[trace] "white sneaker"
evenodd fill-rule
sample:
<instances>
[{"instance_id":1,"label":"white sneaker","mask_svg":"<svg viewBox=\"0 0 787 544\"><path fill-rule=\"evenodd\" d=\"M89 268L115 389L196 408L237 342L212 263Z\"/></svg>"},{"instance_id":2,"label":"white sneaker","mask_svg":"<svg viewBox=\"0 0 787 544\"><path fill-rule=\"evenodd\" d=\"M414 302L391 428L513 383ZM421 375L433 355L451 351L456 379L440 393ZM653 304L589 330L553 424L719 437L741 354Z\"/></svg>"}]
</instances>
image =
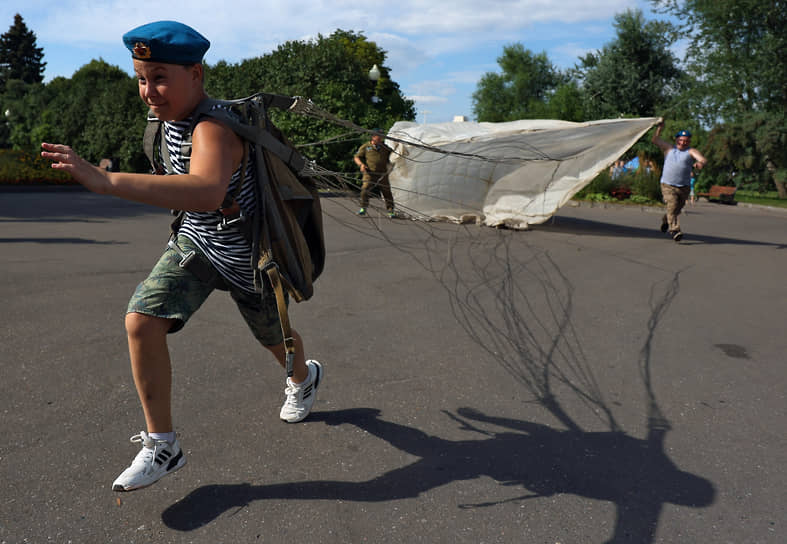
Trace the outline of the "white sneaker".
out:
<instances>
[{"instance_id":1,"label":"white sneaker","mask_svg":"<svg viewBox=\"0 0 787 544\"><path fill-rule=\"evenodd\" d=\"M164 476L179 469L185 465L186 460L177 439L172 443L162 440L156 440L150 437L145 431L130 438L132 443L142 443L142 449L133 460L131 465L119 475L112 485L113 491L130 491L148 486L154 483Z\"/></svg>"},{"instance_id":2,"label":"white sneaker","mask_svg":"<svg viewBox=\"0 0 787 544\"><path fill-rule=\"evenodd\" d=\"M285 421L291 423L299 422L307 417L313 405L316 395L317 389L321 382L323 373L321 364L317 361L309 359L306 363L308 370L308 377L302 382L297 384L292 382L291 378L287 377L285 392L287 398L281 409L280 418Z\"/></svg>"}]
</instances>

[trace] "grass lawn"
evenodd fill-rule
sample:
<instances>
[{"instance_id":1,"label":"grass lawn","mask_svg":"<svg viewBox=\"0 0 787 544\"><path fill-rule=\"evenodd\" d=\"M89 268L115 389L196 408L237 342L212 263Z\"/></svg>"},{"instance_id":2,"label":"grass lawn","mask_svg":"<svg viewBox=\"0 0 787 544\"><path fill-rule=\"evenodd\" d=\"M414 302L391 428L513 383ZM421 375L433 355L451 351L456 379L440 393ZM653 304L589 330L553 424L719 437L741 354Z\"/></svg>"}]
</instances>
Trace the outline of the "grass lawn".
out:
<instances>
[{"instance_id":1,"label":"grass lawn","mask_svg":"<svg viewBox=\"0 0 787 544\"><path fill-rule=\"evenodd\" d=\"M745 191L744 192L738 191L735 195L736 202L784 208L787 209L787 199L778 199L776 192L763 194ZM590 194L579 197L574 196L573 200L593 202L603 202L624 205L642 206L642 205L658 207L664 206L663 202L644 199L636 201L630 199L618 200L607 195Z\"/></svg>"},{"instance_id":2,"label":"grass lawn","mask_svg":"<svg viewBox=\"0 0 787 544\"><path fill-rule=\"evenodd\" d=\"M760 193L756 193L752 191L744 191L738 190L735 195L735 200L739 202L776 207L787 208L787 199L779 199L776 192Z\"/></svg>"}]
</instances>

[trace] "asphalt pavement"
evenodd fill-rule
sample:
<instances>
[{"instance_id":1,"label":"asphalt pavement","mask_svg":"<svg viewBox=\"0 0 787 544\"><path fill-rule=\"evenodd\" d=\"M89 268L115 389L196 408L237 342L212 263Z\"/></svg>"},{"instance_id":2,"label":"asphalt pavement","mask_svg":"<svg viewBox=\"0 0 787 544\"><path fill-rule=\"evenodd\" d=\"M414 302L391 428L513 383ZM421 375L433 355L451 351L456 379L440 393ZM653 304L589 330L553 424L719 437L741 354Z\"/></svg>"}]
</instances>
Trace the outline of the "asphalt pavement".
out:
<instances>
[{"instance_id":1,"label":"asphalt pavement","mask_svg":"<svg viewBox=\"0 0 787 544\"><path fill-rule=\"evenodd\" d=\"M170 218L168 212L80 191L0 193L0 369L0 543L283 543L781 543L787 541L787 400L785 320L787 313L787 212L701 202L681 216L686 238L677 244L660 232L658 211L618 206L565 207L549 223L524 231L357 216L352 202L337 197L324 199L328 260L312 300L291 306L292 323L304 336L308 357L322 361L326 374L310 418L292 426L277 419L284 388L284 371L256 344L227 294L216 292L170 344L174 370L174 417L188 464L147 489L129 493L111 492L111 483L138 451L128 439L145 425L130 373L123 322L127 300L164 249Z\"/></svg>"}]
</instances>

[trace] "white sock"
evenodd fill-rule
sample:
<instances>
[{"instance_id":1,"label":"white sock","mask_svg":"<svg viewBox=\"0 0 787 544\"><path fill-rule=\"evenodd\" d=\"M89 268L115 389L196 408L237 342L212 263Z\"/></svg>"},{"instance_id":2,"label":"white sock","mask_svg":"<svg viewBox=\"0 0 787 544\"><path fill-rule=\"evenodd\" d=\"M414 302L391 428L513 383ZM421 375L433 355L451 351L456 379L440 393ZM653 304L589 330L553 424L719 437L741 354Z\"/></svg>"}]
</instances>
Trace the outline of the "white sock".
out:
<instances>
[{"instance_id":1,"label":"white sock","mask_svg":"<svg viewBox=\"0 0 787 544\"><path fill-rule=\"evenodd\" d=\"M162 433L148 433L151 438L155 440L164 440L170 443L170 444L174 443L176 434L173 430L172 432Z\"/></svg>"}]
</instances>

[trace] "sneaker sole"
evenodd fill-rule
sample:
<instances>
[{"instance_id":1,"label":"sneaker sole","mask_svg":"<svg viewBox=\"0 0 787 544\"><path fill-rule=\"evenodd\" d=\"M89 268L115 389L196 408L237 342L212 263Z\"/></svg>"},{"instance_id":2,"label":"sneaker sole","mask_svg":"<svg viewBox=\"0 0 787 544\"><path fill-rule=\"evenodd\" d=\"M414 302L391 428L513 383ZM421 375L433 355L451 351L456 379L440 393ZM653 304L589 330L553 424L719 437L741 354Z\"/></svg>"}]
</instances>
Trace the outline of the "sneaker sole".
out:
<instances>
[{"instance_id":1,"label":"sneaker sole","mask_svg":"<svg viewBox=\"0 0 787 544\"><path fill-rule=\"evenodd\" d=\"M173 468L164 473L157 479L149 483L143 485L131 486L125 487L119 484L113 485L112 490L118 492L128 492L146 488L154 484L166 476L175 472L186 465L186 458L181 449L177 463Z\"/></svg>"}]
</instances>

